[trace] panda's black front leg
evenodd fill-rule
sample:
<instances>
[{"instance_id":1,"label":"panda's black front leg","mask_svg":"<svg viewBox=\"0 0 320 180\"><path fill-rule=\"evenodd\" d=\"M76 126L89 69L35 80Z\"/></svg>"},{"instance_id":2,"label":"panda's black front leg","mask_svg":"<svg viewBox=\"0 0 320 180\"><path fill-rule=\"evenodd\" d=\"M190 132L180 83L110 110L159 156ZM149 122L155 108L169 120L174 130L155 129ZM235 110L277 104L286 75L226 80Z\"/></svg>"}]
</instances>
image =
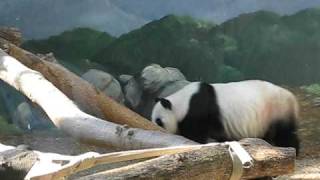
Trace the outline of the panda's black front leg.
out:
<instances>
[{"instance_id":1,"label":"panda's black front leg","mask_svg":"<svg viewBox=\"0 0 320 180\"><path fill-rule=\"evenodd\" d=\"M179 134L189 139L202 144L207 143L207 142L209 135L209 128L208 124L204 123L203 119L199 118L195 119L194 118L190 118L190 119L187 118L178 124L179 132Z\"/></svg>"},{"instance_id":2,"label":"panda's black front leg","mask_svg":"<svg viewBox=\"0 0 320 180\"><path fill-rule=\"evenodd\" d=\"M216 130L210 130L209 132L209 136L210 138L215 140L217 142L223 142L230 141L234 141L234 139L232 139L228 138L224 131L223 130L219 130L215 129Z\"/></svg>"},{"instance_id":3,"label":"panda's black front leg","mask_svg":"<svg viewBox=\"0 0 320 180\"><path fill-rule=\"evenodd\" d=\"M209 126L209 137L217 141L218 142L233 141L234 139L229 138L226 133L222 123L221 120L220 115L217 113L211 113L209 116L208 122Z\"/></svg>"}]
</instances>

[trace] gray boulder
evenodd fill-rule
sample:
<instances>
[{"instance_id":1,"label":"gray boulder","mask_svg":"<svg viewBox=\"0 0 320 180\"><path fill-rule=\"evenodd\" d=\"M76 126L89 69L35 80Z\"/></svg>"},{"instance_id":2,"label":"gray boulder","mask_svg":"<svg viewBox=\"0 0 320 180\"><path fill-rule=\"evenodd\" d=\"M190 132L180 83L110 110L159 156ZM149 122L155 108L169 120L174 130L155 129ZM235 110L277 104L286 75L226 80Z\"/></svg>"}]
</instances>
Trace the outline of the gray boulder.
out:
<instances>
[{"instance_id":1,"label":"gray boulder","mask_svg":"<svg viewBox=\"0 0 320 180\"><path fill-rule=\"evenodd\" d=\"M31 105L27 102L21 102L17 107L12 117L14 124L18 125L21 129L26 130L40 129L52 127L53 125L49 118L48 117L39 106L33 105Z\"/></svg>"},{"instance_id":2,"label":"gray boulder","mask_svg":"<svg viewBox=\"0 0 320 180\"><path fill-rule=\"evenodd\" d=\"M105 72L98 70L94 69L90 69L90 70L83 74L82 77L84 79L100 90L108 96L121 103L124 103L124 98L120 84L113 76Z\"/></svg>"},{"instance_id":3,"label":"gray boulder","mask_svg":"<svg viewBox=\"0 0 320 180\"><path fill-rule=\"evenodd\" d=\"M30 107L28 103L24 102L23 101L16 109L16 110L13 115L13 122L18 125L21 129L27 130L31 130L31 123L35 117L34 116Z\"/></svg>"},{"instance_id":4,"label":"gray boulder","mask_svg":"<svg viewBox=\"0 0 320 180\"><path fill-rule=\"evenodd\" d=\"M134 77L132 75L128 75L124 74L119 76L119 80L121 84L125 85Z\"/></svg>"},{"instance_id":5,"label":"gray boulder","mask_svg":"<svg viewBox=\"0 0 320 180\"><path fill-rule=\"evenodd\" d=\"M152 64L152 65L145 67L142 72L140 77L142 85L144 89L145 90L151 93L157 92L158 91L169 83L184 80L186 80L185 77L178 69L170 67L162 68L160 65L156 64Z\"/></svg>"},{"instance_id":6,"label":"gray boulder","mask_svg":"<svg viewBox=\"0 0 320 180\"><path fill-rule=\"evenodd\" d=\"M140 103L141 103L141 99L143 94L143 89L139 83L138 82L137 78L136 78L132 76L123 87L125 99L126 101L126 105L133 109L137 109Z\"/></svg>"},{"instance_id":7,"label":"gray boulder","mask_svg":"<svg viewBox=\"0 0 320 180\"><path fill-rule=\"evenodd\" d=\"M158 93L158 97L166 97L170 95L179 90L191 82L187 81L188 80L181 80L179 81L175 81L174 83L170 83L165 86L165 88L164 88Z\"/></svg>"}]
</instances>

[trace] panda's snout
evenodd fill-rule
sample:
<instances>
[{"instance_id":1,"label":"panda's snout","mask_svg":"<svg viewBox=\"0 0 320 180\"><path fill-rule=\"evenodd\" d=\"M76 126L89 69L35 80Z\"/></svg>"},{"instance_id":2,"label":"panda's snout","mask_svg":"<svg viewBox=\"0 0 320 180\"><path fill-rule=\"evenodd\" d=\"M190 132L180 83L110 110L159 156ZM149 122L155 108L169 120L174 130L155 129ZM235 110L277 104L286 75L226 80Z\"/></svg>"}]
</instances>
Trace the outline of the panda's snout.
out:
<instances>
[{"instance_id":1,"label":"panda's snout","mask_svg":"<svg viewBox=\"0 0 320 180\"><path fill-rule=\"evenodd\" d=\"M155 122L158 126L163 127L164 127L164 125L161 119L160 118L156 118Z\"/></svg>"}]
</instances>

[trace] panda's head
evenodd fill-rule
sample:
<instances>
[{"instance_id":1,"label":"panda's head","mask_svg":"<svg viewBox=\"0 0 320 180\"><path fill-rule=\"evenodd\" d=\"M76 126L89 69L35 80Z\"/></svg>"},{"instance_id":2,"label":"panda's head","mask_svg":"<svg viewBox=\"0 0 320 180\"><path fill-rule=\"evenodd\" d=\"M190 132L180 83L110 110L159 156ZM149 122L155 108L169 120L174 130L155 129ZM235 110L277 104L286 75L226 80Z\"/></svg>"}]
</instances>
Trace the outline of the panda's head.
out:
<instances>
[{"instance_id":1,"label":"panda's head","mask_svg":"<svg viewBox=\"0 0 320 180\"><path fill-rule=\"evenodd\" d=\"M178 129L178 122L172 110L172 104L168 99L162 98L156 98L156 102L157 102L154 107L152 113L152 122L162 127L168 131L168 132L176 134Z\"/></svg>"}]
</instances>

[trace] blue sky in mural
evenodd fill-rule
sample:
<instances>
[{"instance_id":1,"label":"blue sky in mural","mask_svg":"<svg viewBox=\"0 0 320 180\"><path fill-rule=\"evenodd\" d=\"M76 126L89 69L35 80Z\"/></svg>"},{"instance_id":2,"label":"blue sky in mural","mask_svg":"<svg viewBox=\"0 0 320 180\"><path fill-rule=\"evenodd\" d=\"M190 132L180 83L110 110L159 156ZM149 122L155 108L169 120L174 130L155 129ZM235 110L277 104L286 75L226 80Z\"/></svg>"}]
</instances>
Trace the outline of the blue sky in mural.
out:
<instances>
[{"instance_id":1,"label":"blue sky in mural","mask_svg":"<svg viewBox=\"0 0 320 180\"><path fill-rule=\"evenodd\" d=\"M0 25L13 26L19 27L23 31L25 38L44 38L50 35L57 34L65 30L71 29L75 27L89 27L108 32L112 35L117 36L130 31L143 25L153 20L169 14L188 15L201 19L218 23L222 22L243 13L256 11L261 9L274 11L280 14L291 14L299 10L307 8L320 6L320 0L156 0L67 0L0 0Z\"/></svg>"}]
</instances>

